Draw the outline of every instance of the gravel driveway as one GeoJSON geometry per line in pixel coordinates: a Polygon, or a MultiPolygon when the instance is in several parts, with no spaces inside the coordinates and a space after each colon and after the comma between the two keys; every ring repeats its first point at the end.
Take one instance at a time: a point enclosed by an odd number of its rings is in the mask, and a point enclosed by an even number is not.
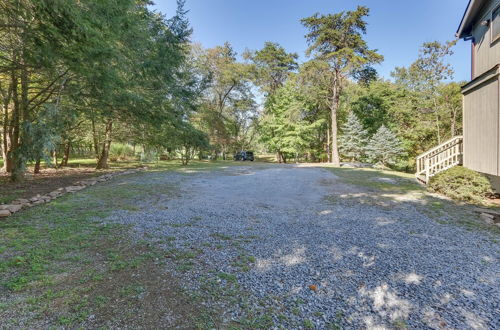
{"type": "Polygon", "coordinates": [[[165,248],[167,261],[175,268],[174,274],[181,278],[187,290],[205,295],[205,303],[220,309],[225,323],[243,327],[326,328],[424,328],[445,329],[452,328],[491,329],[500,328],[498,244],[490,233],[444,222],[429,213],[428,201],[406,196],[385,196],[383,191],[374,191],[347,183],[325,167],[270,166],[251,165],[229,167],[221,170],[189,173],[160,172],[143,174],[132,179],[143,184],[175,184],[180,188],[174,195],[159,195],[155,200],[141,201],[141,210],[136,212],[118,211],[109,220],[133,225],[139,236],[165,248]],[[209,294],[207,283],[222,289],[209,294]]]}

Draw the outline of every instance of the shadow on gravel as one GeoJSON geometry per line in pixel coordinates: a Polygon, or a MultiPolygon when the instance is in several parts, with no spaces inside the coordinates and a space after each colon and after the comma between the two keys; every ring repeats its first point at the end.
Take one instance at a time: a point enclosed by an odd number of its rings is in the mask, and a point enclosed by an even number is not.
{"type": "Polygon", "coordinates": [[[265,241],[273,249],[257,258],[250,278],[271,296],[278,294],[284,309],[300,316],[284,322],[287,326],[295,326],[307,318],[319,327],[410,328],[429,327],[433,328],[464,327],[478,329],[494,328],[498,279],[497,275],[498,228],[481,222],[471,206],[458,203],[426,193],[421,186],[410,178],[375,170],[343,169],[328,169],[339,178],[325,178],[319,183],[329,187],[330,194],[325,197],[324,208],[318,211],[317,218],[303,216],[302,221],[291,221],[274,232],[273,242],[265,241]],[[269,281],[278,274],[279,280],[269,281]]]}

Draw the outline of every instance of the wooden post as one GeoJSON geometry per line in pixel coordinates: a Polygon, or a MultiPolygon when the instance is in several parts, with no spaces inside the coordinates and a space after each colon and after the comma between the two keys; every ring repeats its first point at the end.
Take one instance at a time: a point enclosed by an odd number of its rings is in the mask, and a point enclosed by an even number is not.
{"type": "Polygon", "coordinates": [[[429,158],[426,157],[425,160],[425,183],[428,184],[430,175],[430,162],[429,158]]]}

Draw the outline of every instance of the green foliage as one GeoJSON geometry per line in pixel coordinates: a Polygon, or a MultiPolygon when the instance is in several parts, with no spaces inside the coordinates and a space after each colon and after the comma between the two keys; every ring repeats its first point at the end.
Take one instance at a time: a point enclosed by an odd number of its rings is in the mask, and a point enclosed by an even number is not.
{"type": "Polygon", "coordinates": [[[364,65],[381,62],[383,57],[374,50],[369,49],[362,35],[366,33],[366,22],[362,19],[369,15],[369,8],[359,5],[355,11],[348,11],[335,14],[321,15],[317,14],[301,20],[302,24],[310,30],[306,37],[310,45],[305,54],[310,55],[314,53],[317,59],[327,62],[334,68],[342,70],[344,74],[352,74],[366,67],[364,65]]]}
{"type": "MultiPolygon", "coordinates": [[[[300,20],[307,30],[306,38],[309,44],[306,54],[313,58],[299,66],[298,55],[273,42],[266,42],[261,50],[244,52],[242,60],[229,43],[207,49],[189,42],[191,31],[183,1],[178,1],[178,10],[169,20],[161,13],[151,10],[148,1],[78,0],[18,0],[0,2],[0,102],[5,110],[0,115],[2,150],[6,151],[4,165],[11,170],[13,179],[21,179],[27,162],[42,159],[48,162],[64,153],[62,165],[67,164],[67,155],[93,155],[104,168],[108,157],[119,159],[133,157],[124,145],[139,145],[144,160],[157,160],[158,156],[179,157],[186,163],[196,155],[226,158],[236,151],[249,149],[276,152],[282,162],[292,158],[313,161],[338,160],[337,139],[343,157],[359,160],[365,158],[362,146],[367,135],[373,135],[384,124],[400,138],[406,156],[397,158],[397,167],[409,171],[413,170],[415,156],[449,137],[461,134],[461,104],[460,83],[446,83],[454,74],[446,61],[455,43],[424,42],[417,60],[406,68],[396,68],[393,74],[395,82],[378,80],[373,65],[382,61],[382,56],[368,46],[365,39],[368,8],[359,5],[355,10],[328,14],[317,14],[300,20]],[[256,90],[264,96],[264,109],[258,108],[256,90]],[[357,117],[359,123],[352,122],[351,113],[357,117]]],[[[376,155],[373,149],[370,157],[379,161],[386,156],[376,155]]]]}
{"type": "Polygon", "coordinates": [[[24,143],[17,151],[25,161],[30,161],[45,160],[49,165],[51,162],[51,153],[55,150],[56,144],[60,139],[59,132],[59,127],[61,119],[60,109],[53,105],[47,105],[40,110],[36,119],[32,122],[25,122],[23,129],[24,135],[23,139],[24,143]]]}
{"type": "Polygon", "coordinates": [[[455,166],[432,177],[427,188],[431,191],[440,193],[454,199],[464,201],[476,203],[483,203],[485,198],[492,193],[491,185],[488,179],[483,175],[479,173],[461,166],[455,166]]]}
{"type": "Polygon", "coordinates": [[[195,153],[207,150],[209,147],[209,143],[207,135],[203,132],[195,128],[191,124],[186,123],[178,132],[178,140],[183,149],[182,150],[182,162],[185,166],[193,158],[195,153]]]}
{"type": "Polygon", "coordinates": [[[295,53],[287,53],[283,47],[276,43],[270,42],[266,42],[263,49],[255,52],[246,52],[243,57],[250,59],[254,64],[254,75],[257,85],[261,87],[262,91],[267,94],[273,94],[278,88],[282,87],[291,72],[295,71],[298,67],[297,60],[299,55],[295,53]]]}
{"type": "Polygon", "coordinates": [[[133,159],[135,156],[133,148],[130,145],[121,143],[115,143],[111,145],[110,150],[110,154],[109,156],[112,161],[121,160],[133,159]]]}
{"type": "Polygon", "coordinates": [[[405,94],[399,101],[401,105],[398,114],[402,120],[398,124],[403,134],[409,139],[413,155],[420,153],[441,142],[459,133],[460,111],[461,105],[457,102],[457,98],[461,98],[458,88],[453,88],[453,83],[449,84],[444,82],[453,78],[452,66],[445,59],[453,54],[452,49],[457,40],[444,43],[436,42],[426,42],[421,46],[418,58],[407,68],[396,67],[392,75],[395,79],[396,84],[405,94]]]}
{"type": "Polygon", "coordinates": [[[324,15],[316,14],[301,20],[302,24],[308,29],[307,40],[310,46],[306,51],[306,56],[314,55],[314,61],[323,64],[315,65],[327,79],[319,79],[327,84],[323,88],[330,113],[331,144],[327,139],[327,145],[331,150],[331,162],[337,166],[340,162],[338,149],[337,122],[338,111],[341,105],[340,98],[348,78],[357,78],[361,80],[362,84],[366,84],[374,78],[373,71],[371,65],[382,62],[383,57],[374,50],[370,49],[363,37],[366,32],[366,23],[364,19],[369,14],[369,8],[359,5],[356,10],[324,15]]]}
{"type": "Polygon", "coordinates": [[[388,129],[385,125],[382,125],[377,131],[371,138],[368,144],[367,149],[367,155],[371,162],[380,163],[384,166],[391,165],[395,164],[398,159],[403,156],[404,152],[400,141],[395,134],[388,129]]]}
{"type": "Polygon", "coordinates": [[[204,88],[197,106],[198,113],[191,117],[194,127],[204,132],[208,137],[215,157],[220,156],[225,157],[228,153],[247,148],[252,141],[252,131],[256,118],[256,104],[252,90],[251,80],[252,80],[251,66],[237,61],[237,54],[229,43],[223,44],[225,45],[205,50],[201,49],[194,49],[197,53],[194,60],[197,74],[204,83],[204,88]]]}
{"type": "Polygon", "coordinates": [[[454,72],[451,65],[444,61],[445,57],[453,55],[452,47],[456,44],[456,40],[443,43],[437,41],[431,42],[424,42],[421,48],[418,59],[407,68],[396,67],[393,76],[398,84],[404,85],[411,89],[426,92],[428,96],[436,92],[436,87],[444,80],[452,78],[454,72]]]}
{"type": "Polygon", "coordinates": [[[365,154],[366,146],[368,142],[368,133],[363,127],[359,119],[354,113],[350,113],[347,119],[347,122],[343,125],[342,130],[342,134],[340,138],[340,150],[342,155],[347,158],[353,161],[356,160],[360,161],[365,154]]]}
{"type": "Polygon", "coordinates": [[[303,98],[294,81],[290,80],[283,87],[279,89],[271,96],[267,99],[265,113],[260,123],[260,139],[266,146],[268,150],[280,153],[286,162],[287,156],[293,156],[297,160],[299,154],[306,152],[311,144],[314,134],[323,124],[323,120],[308,121],[306,117],[308,110],[303,98]]]}
{"type": "Polygon", "coordinates": [[[379,80],[366,85],[351,84],[347,86],[344,96],[354,114],[358,117],[362,124],[367,130],[369,134],[374,134],[379,127],[383,124],[387,124],[388,121],[396,119],[392,115],[391,111],[397,111],[396,104],[400,95],[398,91],[398,86],[388,81],[379,80]]]}
{"type": "Polygon", "coordinates": [[[107,159],[114,136],[113,127],[119,130],[129,125],[127,136],[118,142],[133,143],[143,139],[144,131],[177,120],[192,109],[197,92],[194,74],[186,64],[190,31],[182,1],[178,1],[178,10],[171,19],[149,9],[149,1],[124,0],[119,2],[108,0],[72,1],[20,0],[0,4],[0,99],[7,109],[2,118],[2,127],[11,127],[3,140],[12,141],[7,146],[7,159],[12,168],[13,179],[21,179],[26,161],[40,158],[53,151],[58,151],[58,143],[64,144],[65,151],[76,142],[82,143],[79,130],[85,127],[84,138],[92,145],[100,166],[106,167],[107,159]],[[48,108],[58,112],[58,121],[47,119],[48,108]]]}

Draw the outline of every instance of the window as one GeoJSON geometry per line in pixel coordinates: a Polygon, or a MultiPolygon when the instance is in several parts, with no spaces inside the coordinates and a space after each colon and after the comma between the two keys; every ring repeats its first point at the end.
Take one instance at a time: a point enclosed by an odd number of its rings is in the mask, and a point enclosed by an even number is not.
{"type": "Polygon", "coordinates": [[[491,37],[492,42],[493,42],[500,38],[500,7],[498,7],[492,12],[491,29],[491,37]]]}

